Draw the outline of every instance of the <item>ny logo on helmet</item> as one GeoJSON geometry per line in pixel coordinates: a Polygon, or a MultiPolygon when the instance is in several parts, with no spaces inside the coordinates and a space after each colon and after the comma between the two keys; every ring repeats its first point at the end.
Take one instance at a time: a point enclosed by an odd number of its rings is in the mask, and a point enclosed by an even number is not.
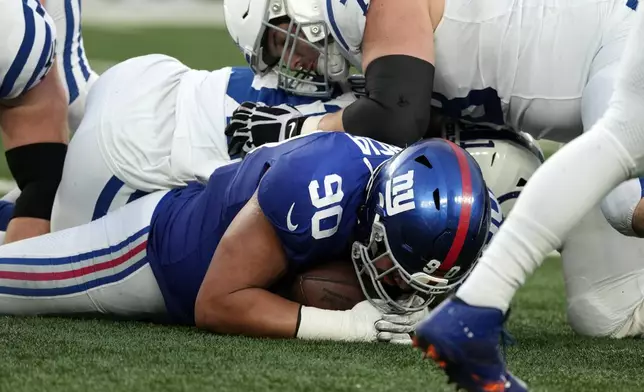
{"type": "Polygon", "coordinates": [[[392,216],[406,211],[415,209],[414,193],[413,188],[414,183],[413,178],[414,174],[414,170],[409,170],[407,173],[393,177],[391,180],[386,183],[385,198],[385,209],[387,216],[392,216]]]}

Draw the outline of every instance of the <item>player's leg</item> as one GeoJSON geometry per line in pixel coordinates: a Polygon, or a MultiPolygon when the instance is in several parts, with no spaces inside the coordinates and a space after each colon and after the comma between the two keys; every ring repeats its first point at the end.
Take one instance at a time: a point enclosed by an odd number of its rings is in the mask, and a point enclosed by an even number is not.
{"type": "Polygon", "coordinates": [[[601,119],[586,133],[561,149],[537,171],[523,192],[514,210],[493,242],[483,255],[478,266],[459,291],[458,296],[466,301],[478,306],[491,306],[505,311],[515,291],[541,262],[547,253],[560,247],[567,234],[590,209],[620,183],[637,173],[636,167],[641,166],[644,156],[644,113],[641,109],[644,105],[644,43],[641,39],[644,34],[644,18],[640,12],[634,12],[624,7],[637,23],[631,30],[632,34],[627,43],[622,62],[619,66],[610,106],[601,119]],[[481,294],[481,288],[489,285],[491,274],[493,282],[500,279],[503,283],[481,294]]]}
{"type": "Polygon", "coordinates": [[[644,281],[644,264],[641,259],[644,252],[644,239],[628,237],[619,233],[610,226],[603,217],[599,207],[595,206],[575,227],[567,238],[561,251],[566,289],[568,321],[576,332],[588,336],[621,337],[642,335],[644,331],[644,312],[644,293],[641,288],[644,281]]]}
{"type": "MultiPolygon", "coordinates": [[[[632,10],[623,4],[617,3],[615,9],[604,35],[601,48],[592,61],[589,79],[584,91],[582,103],[582,118],[585,130],[589,130],[601,117],[608,107],[609,102],[614,90],[615,81],[619,68],[619,62],[624,52],[624,48],[632,23],[632,10]]],[[[614,189],[602,200],[601,207],[603,214],[608,221],[616,230],[625,235],[637,237],[638,235],[633,228],[635,209],[642,197],[640,179],[631,179],[619,185],[614,189]]],[[[644,222],[634,222],[639,226],[644,226],[644,222]]]]}
{"type": "Polygon", "coordinates": [[[70,144],[62,180],[55,200],[52,221],[52,230],[58,230],[82,224],[101,217],[106,213],[128,203],[148,192],[184,184],[172,182],[170,152],[175,124],[174,118],[178,85],[180,77],[187,67],[176,60],[163,55],[151,55],[131,59],[117,65],[105,72],[92,88],[88,98],[84,118],[70,144]]]}
{"type": "MultiPolygon", "coordinates": [[[[57,231],[84,224],[101,217],[105,215],[116,198],[121,200],[130,196],[134,191],[126,186],[115,176],[114,171],[107,163],[100,147],[98,138],[102,128],[110,125],[104,123],[103,119],[111,110],[116,117],[121,113],[110,106],[106,98],[111,90],[118,87],[118,79],[114,77],[108,72],[96,85],[89,98],[84,119],[79,128],[70,142],[66,156],[62,179],[57,192],[53,206],[51,223],[52,231],[57,231]]],[[[115,203],[115,207],[126,203],[115,203]]]]}
{"type": "Polygon", "coordinates": [[[151,217],[164,192],[158,192],[140,199],[89,224],[13,243],[0,247],[0,314],[11,315],[66,314],[105,314],[136,319],[158,318],[165,314],[165,305],[156,280],[147,260],[147,241],[151,217]]]}
{"type": "Polygon", "coordinates": [[[420,343],[446,364],[451,371],[460,370],[457,378],[462,384],[469,383],[480,387],[489,383],[501,387],[506,383],[505,365],[498,350],[498,341],[506,311],[516,291],[540,264],[548,253],[560,247],[570,230],[612,189],[620,183],[640,173],[644,166],[644,53],[644,12],[635,12],[635,24],[628,40],[609,109],[592,129],[564,147],[539,168],[524,189],[513,210],[482,256],[478,264],[457,293],[457,297],[441,304],[417,330],[420,343]],[[477,357],[481,360],[473,363],[471,357],[477,357]]]}
{"type": "Polygon", "coordinates": [[[72,132],[77,129],[83,117],[87,95],[93,83],[98,79],[98,75],[91,68],[85,52],[81,29],[81,0],[46,0],[45,7],[56,24],[57,40],[56,54],[59,72],[67,93],[69,108],[68,114],[69,120],[69,126],[72,132]]]}

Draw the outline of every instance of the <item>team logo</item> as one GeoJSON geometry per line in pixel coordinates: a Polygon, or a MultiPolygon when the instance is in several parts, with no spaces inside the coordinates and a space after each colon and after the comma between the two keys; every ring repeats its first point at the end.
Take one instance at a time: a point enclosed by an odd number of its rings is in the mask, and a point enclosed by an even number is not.
{"type": "Polygon", "coordinates": [[[414,170],[409,170],[407,173],[394,177],[386,183],[385,198],[385,209],[387,216],[392,216],[407,211],[415,209],[415,204],[413,187],[414,183],[413,178],[414,174],[414,170]]]}

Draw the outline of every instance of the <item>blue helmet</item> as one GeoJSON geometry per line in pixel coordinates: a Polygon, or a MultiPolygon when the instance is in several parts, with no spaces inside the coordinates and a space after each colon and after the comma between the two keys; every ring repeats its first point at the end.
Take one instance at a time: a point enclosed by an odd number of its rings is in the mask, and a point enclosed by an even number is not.
{"type": "Polygon", "coordinates": [[[444,139],[430,139],[415,143],[382,164],[375,170],[367,187],[366,202],[359,213],[362,230],[352,248],[352,259],[364,293],[376,305],[382,307],[383,300],[388,311],[405,312],[421,310],[437,297],[452,290],[463,281],[476,263],[488,236],[490,221],[490,196],[478,164],[465,150],[444,139]],[[389,288],[393,281],[408,287],[413,294],[407,302],[393,299],[389,288]]]}

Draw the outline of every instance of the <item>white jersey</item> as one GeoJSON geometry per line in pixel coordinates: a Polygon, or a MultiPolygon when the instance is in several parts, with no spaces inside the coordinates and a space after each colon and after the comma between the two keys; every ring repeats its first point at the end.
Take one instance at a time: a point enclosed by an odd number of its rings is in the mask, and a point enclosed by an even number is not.
{"type": "Polygon", "coordinates": [[[69,145],[63,174],[52,212],[52,230],[75,226],[98,218],[147,192],[183,186],[192,181],[206,182],[215,169],[238,158],[228,154],[228,141],[224,131],[234,110],[244,101],[261,102],[267,105],[291,104],[304,114],[319,114],[336,111],[356,100],[350,93],[325,101],[309,97],[293,96],[277,88],[277,75],[255,76],[249,67],[228,67],[213,71],[193,70],[174,58],[162,55],[149,55],[131,59],[116,65],[101,75],[89,93],[85,117],[69,145]]]}
{"type": "Polygon", "coordinates": [[[52,67],[56,43],[56,28],[52,19],[37,0],[0,0],[0,53],[0,100],[4,100],[16,98],[37,85],[52,67]]]}
{"type": "MultiPolygon", "coordinates": [[[[527,132],[535,137],[567,141],[582,133],[581,101],[583,93],[590,77],[600,69],[618,60],[634,14],[637,0],[481,0],[474,2],[467,0],[445,0],[444,15],[435,30],[435,70],[433,104],[447,114],[468,121],[499,127],[509,127],[527,132]]],[[[324,0],[326,20],[332,33],[353,64],[359,67],[361,58],[360,50],[369,0],[324,0]]]]}
{"type": "Polygon", "coordinates": [[[115,173],[139,190],[152,191],[160,184],[171,186],[182,186],[188,181],[206,181],[215,168],[230,161],[228,153],[228,142],[224,132],[233,111],[244,101],[262,102],[268,105],[291,104],[304,114],[324,113],[337,110],[353,101],[347,97],[327,103],[314,98],[290,95],[277,88],[277,77],[273,74],[257,78],[248,67],[228,67],[213,71],[192,70],[177,60],[166,56],[151,55],[129,60],[116,66],[108,72],[119,75],[113,82],[119,85],[118,96],[106,96],[102,105],[111,118],[105,119],[99,128],[99,143],[104,151],[103,156],[108,157],[115,173]],[[144,98],[151,103],[164,101],[171,112],[138,126],[130,117],[149,115],[154,113],[139,113],[127,114],[138,108],[146,109],[150,105],[130,99],[128,92],[130,88],[149,90],[144,98]],[[131,148],[132,144],[146,149],[133,154],[131,148]],[[129,105],[119,116],[121,105],[129,105]],[[150,86],[141,86],[146,80],[150,80],[150,86]],[[131,86],[125,86],[129,79],[131,86]]]}
{"type": "Polygon", "coordinates": [[[55,24],[57,32],[56,36],[57,40],[56,53],[58,72],[66,92],[69,105],[69,126],[73,132],[78,126],[84,113],[85,101],[90,88],[98,76],[91,68],[84,49],[81,26],[81,0],[46,0],[45,7],[55,24]]]}

